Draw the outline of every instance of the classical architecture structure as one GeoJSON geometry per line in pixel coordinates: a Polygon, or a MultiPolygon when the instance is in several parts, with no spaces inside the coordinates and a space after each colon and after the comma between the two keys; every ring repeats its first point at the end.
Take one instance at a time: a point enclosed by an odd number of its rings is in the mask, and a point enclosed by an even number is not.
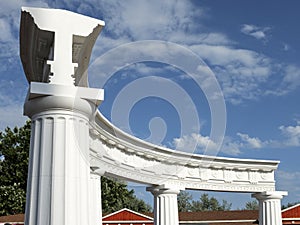
{"type": "Polygon", "coordinates": [[[46,224],[50,225],[77,224],[94,225],[101,224],[101,211],[100,176],[105,175],[146,184],[154,197],[154,225],[178,225],[177,193],[181,190],[188,189],[239,192],[249,192],[259,200],[259,225],[282,225],[280,203],[286,192],[275,191],[274,172],[278,165],[278,161],[236,159],[189,154],[168,149],[145,142],[127,134],[115,127],[96,109],[103,99],[103,90],[88,88],[87,69],[92,49],[96,39],[104,25],[103,21],[59,9],[24,8],[22,9],[20,33],[20,54],[29,87],[27,98],[24,107],[24,114],[31,118],[32,124],[30,158],[25,225],[46,224]]]}

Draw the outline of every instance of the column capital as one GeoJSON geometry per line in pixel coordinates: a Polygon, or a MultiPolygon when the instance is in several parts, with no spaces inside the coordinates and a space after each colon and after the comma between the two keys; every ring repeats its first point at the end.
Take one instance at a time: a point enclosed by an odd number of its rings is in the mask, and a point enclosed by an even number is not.
{"type": "Polygon", "coordinates": [[[147,187],[146,190],[150,192],[155,196],[163,194],[177,194],[175,195],[179,194],[180,190],[180,189],[173,187],[174,188],[170,187],[166,187],[162,185],[163,186],[155,186],[147,187]]]}
{"type": "Polygon", "coordinates": [[[24,105],[24,114],[31,117],[38,113],[57,109],[61,110],[65,110],[83,113],[88,117],[94,114],[98,106],[104,98],[104,93],[103,89],[97,89],[91,88],[70,86],[53,84],[36,82],[31,82],[28,93],[26,101],[24,105]]]}
{"type": "Polygon", "coordinates": [[[267,191],[263,192],[251,194],[253,195],[251,196],[259,200],[277,199],[281,199],[285,196],[288,195],[288,192],[286,191],[267,191]]]}
{"type": "Polygon", "coordinates": [[[104,171],[106,170],[98,167],[90,167],[91,171],[91,174],[94,174],[98,176],[104,176],[106,171],[104,171]]]}

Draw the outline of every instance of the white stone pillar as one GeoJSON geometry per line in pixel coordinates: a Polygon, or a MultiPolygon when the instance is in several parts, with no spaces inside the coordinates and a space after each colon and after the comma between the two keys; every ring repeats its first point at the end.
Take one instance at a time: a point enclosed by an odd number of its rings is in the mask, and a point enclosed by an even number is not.
{"type": "Polygon", "coordinates": [[[90,100],[99,98],[99,90],[79,87],[39,83],[31,83],[28,98],[24,106],[24,113],[32,119],[32,128],[27,192],[25,220],[25,225],[41,225],[45,224],[50,225],[95,225],[90,220],[90,213],[91,207],[89,194],[90,190],[89,140],[89,120],[93,118],[97,105],[90,100]]]}
{"type": "Polygon", "coordinates": [[[178,209],[177,196],[179,194],[180,190],[176,189],[166,188],[151,187],[146,189],[151,192],[153,194],[154,198],[154,225],[178,225],[179,223],[178,209]]]}
{"type": "Polygon", "coordinates": [[[268,191],[264,192],[252,194],[252,197],[256,198],[259,202],[259,225],[282,225],[281,206],[281,200],[283,196],[287,195],[287,192],[277,191],[268,191]]]}
{"type": "Polygon", "coordinates": [[[91,171],[90,178],[90,207],[89,205],[90,211],[90,217],[91,225],[102,225],[102,214],[101,195],[101,176],[92,172],[91,171]]]}

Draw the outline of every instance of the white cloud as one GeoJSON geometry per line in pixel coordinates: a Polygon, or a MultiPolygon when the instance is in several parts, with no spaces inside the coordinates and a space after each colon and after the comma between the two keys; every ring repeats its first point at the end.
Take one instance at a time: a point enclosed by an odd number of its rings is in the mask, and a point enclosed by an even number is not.
{"type": "Polygon", "coordinates": [[[260,138],[256,137],[251,137],[247,134],[241,133],[237,133],[237,136],[241,137],[240,138],[239,146],[240,148],[249,149],[253,149],[274,148],[280,148],[295,147],[299,147],[300,145],[300,121],[297,121],[297,124],[293,126],[292,125],[286,126],[279,126],[279,130],[281,131],[283,138],[275,140],[269,139],[271,140],[261,140],[260,138]]]}
{"type": "Polygon", "coordinates": [[[283,85],[285,85],[288,89],[293,90],[300,86],[300,68],[294,65],[287,65],[284,72],[285,72],[283,80],[283,85]]]}
{"type": "MultiPolygon", "coordinates": [[[[266,94],[279,95],[285,95],[300,86],[300,70],[297,66],[278,64],[270,58],[257,52],[245,49],[234,48],[235,42],[229,38],[226,34],[215,31],[205,32],[199,32],[199,28],[205,27],[200,21],[207,16],[206,9],[199,7],[194,7],[193,3],[189,1],[182,2],[178,0],[168,1],[136,1],[132,0],[126,1],[114,1],[84,0],[80,2],[76,1],[55,1],[47,3],[40,1],[13,0],[0,2],[0,27],[3,32],[0,38],[3,42],[0,55],[3,59],[0,71],[6,71],[9,65],[15,66],[19,54],[18,43],[18,35],[20,11],[21,6],[26,5],[42,7],[68,7],[73,11],[92,15],[106,21],[106,25],[93,50],[93,58],[102,54],[106,51],[122,44],[137,40],[148,39],[164,40],[178,43],[190,48],[197,54],[208,62],[215,73],[221,85],[226,100],[234,104],[238,104],[246,100],[252,100],[266,94]],[[272,80],[278,81],[275,86],[265,87],[272,80]],[[274,79],[275,70],[279,75],[274,79]]],[[[243,24],[240,31],[261,40],[267,40],[270,27],[261,27],[250,24],[243,24]]],[[[159,53],[159,49],[148,49],[154,52],[159,53]]]]}
{"type": "Polygon", "coordinates": [[[168,41],[170,41],[186,45],[193,45],[201,43],[201,44],[214,45],[227,45],[234,44],[234,42],[228,38],[225,34],[219,33],[192,33],[188,34],[182,31],[174,31],[170,37],[168,37],[168,41]]]}
{"type": "Polygon", "coordinates": [[[288,94],[300,87],[300,67],[296,65],[290,64],[271,62],[270,67],[272,71],[272,72],[269,77],[265,83],[266,84],[265,89],[262,93],[264,95],[268,95],[283,96],[288,94]]]}
{"type": "Polygon", "coordinates": [[[206,61],[216,76],[221,85],[224,96],[227,101],[233,104],[238,104],[246,100],[254,100],[261,96],[270,95],[283,96],[297,89],[300,85],[300,67],[296,65],[281,63],[283,62],[277,62],[273,59],[262,54],[251,50],[234,48],[227,45],[215,45],[200,44],[190,46],[190,48],[206,61]]]}
{"type": "Polygon", "coordinates": [[[185,45],[189,45],[198,43],[202,43],[214,45],[227,45],[233,43],[226,35],[218,32],[200,33],[195,30],[202,26],[199,22],[201,18],[205,16],[206,12],[201,7],[196,7],[189,1],[184,2],[175,0],[169,1],[135,1],[131,0],[126,2],[114,1],[105,2],[101,1],[92,1],[90,2],[84,1],[77,10],[80,8],[87,8],[88,6],[83,7],[82,5],[93,5],[94,10],[99,10],[98,14],[104,16],[100,18],[107,22],[104,31],[100,37],[101,41],[97,41],[94,52],[103,53],[103,49],[107,50],[123,43],[140,40],[160,40],[169,41],[185,45]]]}
{"type": "Polygon", "coordinates": [[[227,101],[236,104],[241,102],[246,99],[254,99],[263,94],[264,90],[261,90],[261,85],[267,82],[272,73],[272,60],[269,58],[263,55],[250,50],[242,49],[236,49],[228,46],[220,45],[209,45],[201,44],[199,45],[194,45],[190,48],[200,55],[210,65],[222,87],[223,93],[227,101]]]}
{"type": "Polygon", "coordinates": [[[262,140],[257,137],[252,137],[248,134],[238,132],[237,135],[238,138],[226,136],[224,137],[222,145],[220,149],[216,149],[217,144],[210,140],[210,137],[199,134],[193,133],[190,135],[186,135],[180,138],[175,138],[173,141],[173,145],[179,150],[185,151],[189,149],[194,149],[192,150],[198,153],[205,153],[206,149],[209,142],[212,148],[209,150],[219,151],[223,153],[228,155],[235,156],[242,154],[243,150],[264,149],[295,147],[300,147],[300,121],[297,121],[297,125],[293,126],[280,126],[279,129],[283,134],[284,138],[276,140],[262,140]]]}
{"type": "Polygon", "coordinates": [[[143,1],[145,0],[137,1],[132,0],[126,1],[97,1],[83,1],[79,7],[82,8],[88,8],[88,5],[92,5],[94,10],[96,9],[100,11],[107,25],[105,29],[114,37],[125,36],[132,38],[132,40],[151,39],[153,38],[158,39],[165,40],[177,31],[188,32],[192,31],[199,25],[194,23],[194,18],[201,18],[204,13],[202,8],[197,7],[193,7],[192,3],[188,1],[187,2],[177,1],[160,1],[156,0],[152,1],[143,1]]]}
{"type": "Polygon", "coordinates": [[[263,147],[263,143],[259,138],[255,137],[250,137],[248,134],[238,133],[237,134],[246,145],[250,148],[258,149],[263,147]]]}
{"type": "Polygon", "coordinates": [[[242,144],[239,142],[235,140],[234,140],[230,137],[226,136],[223,141],[222,147],[221,150],[224,153],[228,155],[235,156],[240,155],[241,153],[242,144]]]}
{"type": "Polygon", "coordinates": [[[262,40],[266,40],[267,38],[267,32],[272,28],[268,27],[259,27],[254,25],[248,24],[243,24],[241,28],[241,32],[245,34],[253,37],[259,40],[264,39],[262,40]]]}
{"type": "Polygon", "coordinates": [[[200,134],[194,133],[190,134],[192,135],[184,135],[183,137],[179,138],[174,138],[173,143],[175,147],[175,149],[187,152],[194,153],[198,153],[203,154],[203,153],[211,155],[212,153],[215,155],[219,152],[225,153],[225,154],[229,155],[233,155],[235,156],[240,154],[241,153],[240,148],[241,147],[240,143],[234,141],[230,138],[229,137],[225,137],[223,141],[222,146],[219,148],[218,144],[212,141],[209,136],[204,136],[200,134]]]}
{"type": "MultiPolygon", "coordinates": [[[[100,10],[104,20],[106,21],[106,26],[103,33],[96,45],[93,54],[99,54],[120,44],[132,41],[146,39],[166,40],[178,43],[188,47],[209,63],[215,73],[224,93],[226,100],[237,105],[245,100],[252,100],[266,94],[286,94],[294,89],[290,87],[295,84],[289,83],[289,88],[280,86],[280,81],[277,83],[278,87],[274,86],[265,87],[270,83],[270,79],[277,80],[281,76],[272,77],[279,74],[288,73],[285,65],[275,62],[270,58],[260,53],[251,50],[234,48],[235,42],[229,39],[225,34],[217,32],[199,32],[199,28],[204,26],[197,21],[206,16],[206,11],[198,7],[194,7],[191,2],[171,1],[153,1],[149,2],[145,1],[131,1],[121,2],[111,1],[105,4],[101,1],[93,1],[91,2],[83,1],[79,8],[90,8],[82,4],[90,4],[94,5],[94,10],[100,10]]],[[[246,34],[259,39],[266,39],[270,27],[260,27],[248,24],[242,25],[242,31],[246,34]]],[[[159,52],[159,49],[149,49],[151,54],[159,52]]]]}
{"type": "Polygon", "coordinates": [[[293,126],[280,126],[279,129],[280,129],[282,133],[286,138],[284,142],[285,145],[288,146],[300,146],[300,121],[298,121],[297,125],[293,126]]]}
{"type": "Polygon", "coordinates": [[[190,135],[185,135],[180,138],[174,138],[173,142],[173,146],[174,144],[176,150],[178,150],[191,153],[203,153],[209,151],[215,151],[219,150],[215,148],[218,146],[213,141],[212,142],[208,136],[202,136],[201,134],[193,133],[190,135]]]}
{"type": "Polygon", "coordinates": [[[210,65],[226,65],[230,64],[234,62],[247,66],[255,66],[267,60],[267,58],[253,51],[244,49],[236,49],[229,46],[221,45],[215,45],[199,44],[197,45],[193,45],[192,44],[191,49],[196,52],[203,58],[209,61],[210,65]]]}

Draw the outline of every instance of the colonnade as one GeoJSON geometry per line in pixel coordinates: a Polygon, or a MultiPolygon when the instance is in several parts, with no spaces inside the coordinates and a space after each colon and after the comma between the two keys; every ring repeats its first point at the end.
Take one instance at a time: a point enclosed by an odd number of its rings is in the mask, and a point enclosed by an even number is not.
{"type": "MultiPolygon", "coordinates": [[[[27,200],[25,225],[47,224],[51,225],[58,224],[78,224],[101,225],[101,196],[100,175],[91,171],[89,163],[89,121],[98,106],[82,96],[74,98],[64,96],[64,91],[58,91],[50,96],[48,90],[51,85],[51,90],[55,89],[55,85],[31,83],[29,98],[24,106],[25,114],[32,118],[32,129],[27,200]],[[39,94],[39,97],[30,98],[30,96],[39,94]],[[47,91],[47,95],[42,94],[47,91]]],[[[177,197],[180,189],[161,186],[155,186],[147,188],[154,196],[154,225],[179,225],[177,197]]],[[[251,195],[259,201],[259,225],[282,225],[281,210],[281,198],[288,193],[276,191],[272,192],[255,193],[251,195]]],[[[88,90],[84,88],[79,92],[90,91],[89,97],[93,93],[99,97],[98,91],[94,89],[88,90]]]]}
{"type": "MultiPolygon", "coordinates": [[[[25,221],[25,225],[45,224],[50,225],[67,225],[71,224],[78,225],[101,225],[101,194],[100,175],[92,169],[90,163],[90,145],[89,140],[90,124],[94,122],[94,118],[98,106],[103,99],[103,90],[83,87],[84,83],[87,79],[86,71],[93,44],[102,27],[104,22],[72,13],[59,10],[26,8],[22,13],[21,46],[21,57],[25,73],[30,86],[24,108],[24,114],[31,118],[32,125],[25,221]],[[55,48],[53,62],[43,58],[43,65],[35,63],[41,62],[41,58],[51,54],[56,43],[63,43],[59,50],[55,48]],[[75,20],[75,26],[63,27],[64,21],[67,25],[75,20]],[[75,66],[82,74],[72,74],[75,66]],[[53,25],[49,17],[61,22],[53,25]],[[38,45],[31,40],[39,40],[38,45]],[[64,35],[57,35],[60,31],[64,35]],[[76,52],[72,47],[76,46],[76,52]],[[80,27],[76,24],[80,22],[80,27]]],[[[154,195],[154,225],[179,225],[178,214],[177,196],[180,189],[162,185],[147,188],[154,195]]],[[[255,192],[252,196],[259,200],[259,225],[282,225],[281,218],[280,201],[286,192],[267,191],[259,193],[255,192]]],[[[103,172],[106,168],[100,168],[103,172]]]]}
{"type": "MultiPolygon", "coordinates": [[[[147,190],[152,193],[154,200],[153,208],[154,216],[154,225],[179,225],[178,208],[177,195],[179,194],[180,190],[176,188],[168,188],[161,186],[154,186],[152,187],[148,187],[147,190]]],[[[269,191],[267,192],[253,193],[252,197],[258,200],[259,204],[259,225],[282,225],[281,208],[281,199],[288,193],[281,191],[269,191]]],[[[101,183],[99,181],[98,183],[94,183],[95,187],[101,183]]],[[[101,222],[98,218],[97,225],[101,224],[101,222]]],[[[97,190],[100,191],[99,187],[97,190]]],[[[100,176],[97,178],[100,179],[100,176]]]]}

